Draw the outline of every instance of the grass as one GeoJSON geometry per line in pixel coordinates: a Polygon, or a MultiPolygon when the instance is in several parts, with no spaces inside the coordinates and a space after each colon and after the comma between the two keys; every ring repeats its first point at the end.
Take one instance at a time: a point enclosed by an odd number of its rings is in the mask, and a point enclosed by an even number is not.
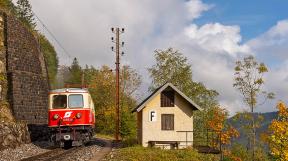
{"type": "Polygon", "coordinates": [[[144,148],[140,146],[133,146],[135,147],[130,147],[119,149],[114,152],[109,156],[107,156],[106,160],[119,161],[121,160],[126,161],[215,161],[219,160],[219,155],[207,154],[201,154],[196,151],[192,149],[174,150],[165,150],[158,148],[144,148]]]}
{"type": "Polygon", "coordinates": [[[105,139],[114,140],[115,139],[114,136],[105,134],[96,133],[95,137],[96,135],[96,138],[101,138],[105,139]]]}

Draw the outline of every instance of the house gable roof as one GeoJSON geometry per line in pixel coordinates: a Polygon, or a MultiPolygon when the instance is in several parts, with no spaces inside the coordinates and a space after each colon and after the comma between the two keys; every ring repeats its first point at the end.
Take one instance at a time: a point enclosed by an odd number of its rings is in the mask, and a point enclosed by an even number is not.
{"type": "Polygon", "coordinates": [[[163,85],[158,88],[145,99],[135,108],[134,108],[132,112],[140,112],[147,104],[149,102],[155,97],[167,88],[170,87],[186,100],[188,103],[197,109],[201,111],[204,110],[193,101],[189,98],[182,92],[171,83],[167,83],[163,85]]]}

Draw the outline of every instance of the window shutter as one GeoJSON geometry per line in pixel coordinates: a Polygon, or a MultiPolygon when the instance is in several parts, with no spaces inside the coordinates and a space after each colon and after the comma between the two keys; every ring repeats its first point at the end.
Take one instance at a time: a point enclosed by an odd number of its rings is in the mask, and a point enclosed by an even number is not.
{"type": "Polygon", "coordinates": [[[174,130],[174,114],[162,114],[161,117],[161,130],[174,130]]]}
{"type": "Polygon", "coordinates": [[[165,91],[161,92],[161,99],[160,97],[161,103],[161,107],[174,107],[174,91],[165,91]]]}

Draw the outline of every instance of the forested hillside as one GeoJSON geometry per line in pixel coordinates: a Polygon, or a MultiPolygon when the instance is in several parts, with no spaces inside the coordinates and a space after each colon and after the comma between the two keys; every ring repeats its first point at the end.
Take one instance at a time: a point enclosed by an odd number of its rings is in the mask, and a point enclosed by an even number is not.
{"type": "MultiPolygon", "coordinates": [[[[236,138],[234,141],[245,146],[248,144],[247,139],[245,135],[245,131],[242,127],[243,124],[248,124],[248,122],[245,118],[245,114],[244,116],[243,112],[232,117],[227,120],[227,123],[230,124],[238,130],[240,134],[240,137],[236,138]],[[241,119],[238,119],[239,118],[241,119]]],[[[259,127],[256,132],[257,140],[261,141],[261,137],[260,139],[261,134],[263,134],[267,133],[269,125],[271,124],[272,120],[277,119],[278,115],[278,112],[268,112],[266,113],[254,113],[253,116],[255,119],[261,117],[262,119],[260,123],[259,122],[259,127]]]]}

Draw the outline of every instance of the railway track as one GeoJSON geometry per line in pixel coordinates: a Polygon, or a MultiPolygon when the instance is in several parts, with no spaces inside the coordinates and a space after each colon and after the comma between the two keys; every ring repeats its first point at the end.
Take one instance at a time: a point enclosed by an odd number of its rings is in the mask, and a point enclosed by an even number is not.
{"type": "Polygon", "coordinates": [[[62,148],[56,148],[52,150],[41,154],[26,158],[25,158],[20,161],[51,161],[64,160],[67,155],[74,153],[77,151],[81,150],[81,149],[85,147],[73,147],[71,148],[66,150],[62,148]]]}

